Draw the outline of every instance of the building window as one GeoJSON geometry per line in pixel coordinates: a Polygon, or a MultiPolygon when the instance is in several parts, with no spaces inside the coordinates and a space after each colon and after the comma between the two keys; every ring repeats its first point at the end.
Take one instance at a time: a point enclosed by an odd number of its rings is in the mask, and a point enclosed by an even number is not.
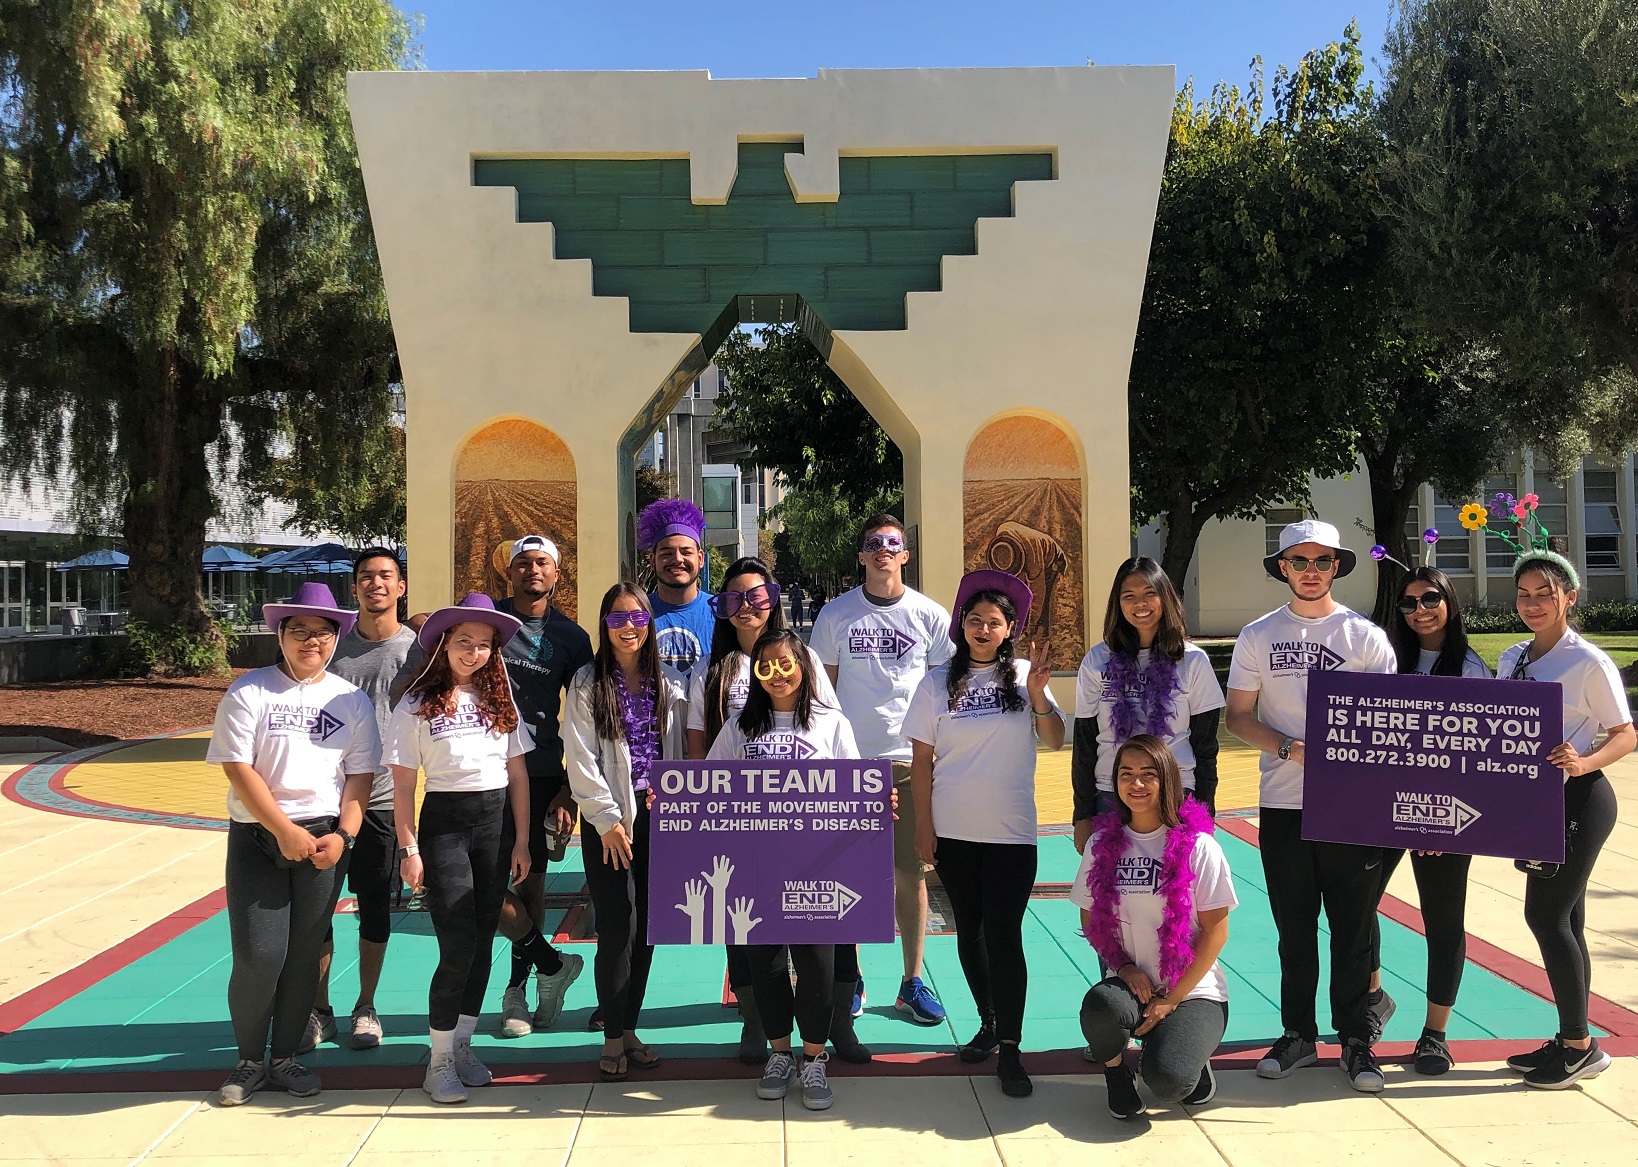
{"type": "MultiPolygon", "coordinates": [[[[1491,574],[1510,576],[1516,554],[1498,539],[1487,534],[1485,540],[1485,559],[1487,572],[1491,574]]],[[[1488,508],[1497,493],[1519,496],[1518,483],[1512,475],[1485,478],[1479,501],[1488,508]]],[[[1511,523],[1505,525],[1502,529],[1511,530],[1511,523]]],[[[1490,521],[1496,521],[1493,515],[1490,521]]]]}
{"type": "Polygon", "coordinates": [[[736,499],[736,479],[732,477],[705,477],[701,481],[702,510],[705,514],[708,529],[721,530],[737,530],[739,526],[736,499]]]}
{"type": "Polygon", "coordinates": [[[1441,534],[1435,548],[1434,564],[1446,573],[1467,574],[1471,572],[1471,543],[1468,531],[1461,526],[1459,519],[1460,509],[1469,500],[1447,500],[1435,494],[1434,525],[1441,534]]]}
{"type": "Polygon", "coordinates": [[[1539,474],[1535,480],[1534,490],[1539,499],[1536,515],[1537,520],[1555,538],[1568,538],[1568,492],[1566,483],[1552,481],[1539,474]]]}
{"type": "Polygon", "coordinates": [[[25,563],[12,561],[0,563],[0,628],[26,628],[26,600],[24,586],[25,563]]]}
{"type": "Polygon", "coordinates": [[[692,382],[687,394],[687,398],[691,400],[701,400],[702,392],[701,378],[696,377],[692,382]]]}
{"type": "Polygon", "coordinates": [[[1585,566],[1591,572],[1619,572],[1621,568],[1619,553],[1620,523],[1615,469],[1591,464],[1583,473],[1584,495],[1585,566]]]}
{"type": "Polygon", "coordinates": [[[1280,549],[1279,542],[1281,532],[1284,527],[1292,523],[1298,522],[1307,517],[1301,508],[1275,508],[1264,514],[1265,534],[1265,556],[1278,554],[1280,549]]]}

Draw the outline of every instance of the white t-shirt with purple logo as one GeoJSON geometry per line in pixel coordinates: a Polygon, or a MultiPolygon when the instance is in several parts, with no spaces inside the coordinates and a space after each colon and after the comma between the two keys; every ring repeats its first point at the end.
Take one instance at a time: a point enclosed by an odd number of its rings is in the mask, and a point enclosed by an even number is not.
{"type": "MultiPolygon", "coordinates": [[[[218,707],[206,760],[214,765],[232,762],[252,765],[266,783],[281,811],[293,821],[338,816],[346,774],[376,773],[382,749],[372,699],[354,684],[326,671],[311,683],[297,683],[275,665],[246,672],[228,687],[218,707]]],[[[230,786],[226,803],[231,820],[245,824],[258,821],[230,786]]]]}
{"type": "MultiPolygon", "coordinates": [[[[703,659],[694,670],[689,685],[689,699],[687,729],[703,732],[706,728],[706,679],[710,668],[703,659]]],[[[751,682],[750,658],[743,653],[737,653],[738,667],[735,677],[729,683],[727,695],[727,711],[724,721],[737,717],[744,707],[751,682]]],[[[822,663],[810,647],[807,651],[807,667],[811,680],[813,701],[817,704],[838,707],[834,688],[822,663]]]]}
{"type": "Polygon", "coordinates": [[[509,734],[501,734],[486,726],[472,689],[458,686],[455,693],[455,706],[452,714],[429,719],[416,715],[420,700],[410,695],[400,700],[389,723],[383,764],[424,771],[426,792],[481,791],[502,788],[508,784],[507,759],[527,754],[534,746],[533,734],[520,719],[518,727],[509,734]]]}
{"type": "MultiPolygon", "coordinates": [[[[1024,705],[1016,712],[1005,712],[994,664],[970,669],[965,691],[952,703],[948,696],[949,664],[932,669],[918,685],[902,725],[905,738],[931,746],[934,750],[932,804],[934,826],[938,836],[975,842],[1034,845],[1037,838],[1037,814],[1035,796],[1036,732],[1027,689],[1028,661],[1015,661],[1015,688],[1024,705]]],[[[1049,688],[1045,694],[1054,711],[1058,708],[1049,688]]]]}
{"type": "Polygon", "coordinates": [[[949,638],[950,614],[934,601],[909,587],[892,605],[875,604],[858,586],[822,607],[810,637],[810,646],[824,664],[838,667],[836,690],[841,709],[851,723],[863,757],[908,761],[912,750],[902,734],[902,724],[912,694],[927,670],[949,661],[954,647],[949,638]]]}
{"type": "MultiPolygon", "coordinates": [[[[1257,693],[1257,719],[1281,734],[1301,740],[1305,737],[1309,673],[1319,671],[1398,673],[1397,657],[1381,627],[1341,605],[1327,617],[1315,619],[1299,617],[1286,605],[1245,626],[1235,643],[1227,688],[1257,693]]],[[[1304,770],[1295,760],[1282,760],[1274,753],[1259,753],[1261,807],[1301,810],[1303,803],[1304,770]]]]}
{"type": "MultiPolygon", "coordinates": [[[[1154,981],[1159,984],[1159,933],[1164,920],[1166,900],[1159,890],[1167,831],[1165,827],[1142,834],[1123,826],[1128,838],[1127,850],[1117,866],[1116,885],[1122,944],[1134,963],[1154,981]]],[[[1194,881],[1190,920],[1191,941],[1198,941],[1200,912],[1239,906],[1227,860],[1218,842],[1209,834],[1198,835],[1191,858],[1194,881]]],[[[1219,964],[1215,962],[1188,997],[1227,1002],[1227,983],[1219,964]]],[[[1092,861],[1094,840],[1089,840],[1069,893],[1070,902],[1089,910],[1093,901],[1085,880],[1092,861]]]]}
{"type": "MultiPolygon", "coordinates": [[[[1186,791],[1195,788],[1195,761],[1189,731],[1192,716],[1224,707],[1225,698],[1206,651],[1191,643],[1185,643],[1183,659],[1176,664],[1176,674],[1181,690],[1172,695],[1172,711],[1165,739],[1178,763],[1186,791]]],[[[1097,718],[1098,728],[1098,750],[1095,771],[1097,789],[1113,792],[1113,771],[1116,747],[1113,712],[1115,683],[1109,678],[1111,649],[1102,641],[1089,649],[1079,668],[1076,692],[1076,718],[1097,718]]],[[[1123,701],[1137,713],[1137,724],[1142,727],[1146,693],[1143,678],[1152,658],[1152,650],[1143,648],[1137,655],[1138,683],[1129,685],[1123,701]]]]}
{"type": "Polygon", "coordinates": [[[1564,738],[1582,757],[1592,752],[1600,731],[1632,722],[1624,681],[1610,657],[1571,629],[1547,652],[1518,671],[1519,658],[1527,653],[1529,640],[1508,648],[1501,655],[1496,676],[1558,683],[1562,686],[1564,738]]]}
{"type": "Polygon", "coordinates": [[[707,753],[709,759],[736,760],[753,760],[856,759],[861,757],[848,721],[834,708],[815,705],[811,711],[810,725],[806,730],[797,726],[794,713],[773,712],[771,730],[754,738],[748,738],[741,729],[737,717],[726,722],[707,753]]]}

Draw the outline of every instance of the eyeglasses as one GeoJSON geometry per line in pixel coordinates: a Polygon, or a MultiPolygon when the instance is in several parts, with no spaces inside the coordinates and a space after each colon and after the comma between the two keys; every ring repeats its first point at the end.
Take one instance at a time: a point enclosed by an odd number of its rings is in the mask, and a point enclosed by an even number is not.
{"type": "Polygon", "coordinates": [[[866,553],[874,553],[885,550],[895,553],[905,551],[905,542],[902,534],[895,532],[873,533],[863,541],[862,550],[866,553]]]}
{"type": "Polygon", "coordinates": [[[612,611],[603,617],[603,622],[608,629],[615,630],[623,628],[629,625],[636,628],[647,628],[651,623],[651,617],[649,613],[640,609],[631,609],[620,611],[612,611]]]}
{"type": "Polygon", "coordinates": [[[782,592],[777,582],[770,581],[743,591],[724,591],[709,598],[708,605],[714,616],[720,619],[730,619],[743,608],[747,607],[754,611],[767,611],[777,607],[782,592]]]}
{"type": "Polygon", "coordinates": [[[788,679],[794,677],[799,667],[794,658],[787,656],[772,658],[766,658],[755,663],[753,670],[758,680],[769,681],[776,675],[783,679],[788,679]]]}
{"type": "Polygon", "coordinates": [[[1332,556],[1322,556],[1312,559],[1301,556],[1288,556],[1283,559],[1296,573],[1304,573],[1312,569],[1322,574],[1330,572],[1337,563],[1337,559],[1332,556]]]}
{"type": "Polygon", "coordinates": [[[320,642],[327,642],[335,639],[337,633],[332,629],[325,629],[315,630],[299,628],[288,628],[285,634],[301,644],[311,640],[316,640],[320,642]]]}
{"type": "Polygon", "coordinates": [[[1396,605],[1399,611],[1406,614],[1414,612],[1418,608],[1435,609],[1445,602],[1442,593],[1436,590],[1431,590],[1423,593],[1419,597],[1411,596],[1403,596],[1398,600],[1396,605]]]}

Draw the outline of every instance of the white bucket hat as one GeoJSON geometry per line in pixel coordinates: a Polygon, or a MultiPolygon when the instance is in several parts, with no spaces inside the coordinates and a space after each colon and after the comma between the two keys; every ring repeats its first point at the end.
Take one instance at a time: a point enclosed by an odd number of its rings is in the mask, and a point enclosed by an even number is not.
{"type": "Polygon", "coordinates": [[[1305,543],[1314,543],[1334,550],[1339,561],[1334,578],[1341,578],[1351,573],[1358,561],[1355,553],[1342,545],[1340,533],[1334,525],[1317,519],[1306,519],[1286,526],[1281,531],[1278,552],[1263,559],[1265,569],[1272,578],[1283,583],[1285,579],[1279,567],[1279,561],[1289,547],[1305,543]]]}

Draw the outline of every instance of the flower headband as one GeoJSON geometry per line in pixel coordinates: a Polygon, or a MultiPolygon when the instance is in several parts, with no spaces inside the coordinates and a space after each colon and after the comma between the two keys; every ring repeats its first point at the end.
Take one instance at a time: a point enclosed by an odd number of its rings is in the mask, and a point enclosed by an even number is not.
{"type": "Polygon", "coordinates": [[[1520,500],[1503,490],[1492,497],[1489,508],[1477,501],[1465,504],[1458,519],[1466,530],[1482,530],[1499,539],[1516,554],[1514,568],[1515,574],[1521,565],[1533,561],[1553,563],[1565,572],[1574,591],[1581,587],[1578,573],[1569,560],[1551,548],[1549,531],[1538,514],[1539,495],[1527,492],[1520,500]],[[1493,517],[1498,524],[1511,521],[1514,528],[1512,535],[1489,525],[1493,517]]]}
{"type": "MultiPolygon", "coordinates": [[[[1427,528],[1422,534],[1421,539],[1424,545],[1423,563],[1425,567],[1431,560],[1434,548],[1441,535],[1436,528],[1427,528]]],[[[1379,562],[1384,560],[1393,563],[1408,572],[1412,569],[1390,554],[1385,546],[1379,544],[1371,546],[1370,553],[1372,559],[1379,562]]]]}

